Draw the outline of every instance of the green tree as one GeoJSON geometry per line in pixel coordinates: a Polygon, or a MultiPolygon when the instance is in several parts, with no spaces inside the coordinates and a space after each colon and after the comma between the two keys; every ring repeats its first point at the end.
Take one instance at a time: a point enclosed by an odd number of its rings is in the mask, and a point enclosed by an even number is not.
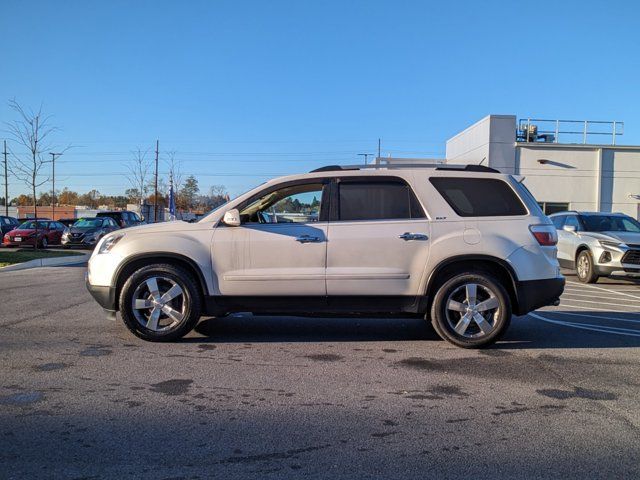
{"type": "Polygon", "coordinates": [[[179,202],[183,208],[189,209],[195,207],[195,202],[196,196],[199,192],[199,188],[197,179],[191,174],[185,181],[179,193],[179,202]]]}

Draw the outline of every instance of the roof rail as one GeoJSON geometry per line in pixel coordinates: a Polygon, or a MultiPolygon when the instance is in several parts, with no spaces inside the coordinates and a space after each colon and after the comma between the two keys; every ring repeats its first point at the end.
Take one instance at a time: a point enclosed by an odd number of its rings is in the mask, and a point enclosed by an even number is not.
{"type": "Polygon", "coordinates": [[[468,164],[455,164],[433,163],[411,163],[407,164],[395,163],[388,163],[386,164],[347,165],[333,165],[321,167],[313,170],[309,173],[336,171],[348,171],[370,169],[401,169],[428,168],[438,170],[467,171],[472,172],[499,173],[500,171],[490,167],[482,165],[468,164]]]}

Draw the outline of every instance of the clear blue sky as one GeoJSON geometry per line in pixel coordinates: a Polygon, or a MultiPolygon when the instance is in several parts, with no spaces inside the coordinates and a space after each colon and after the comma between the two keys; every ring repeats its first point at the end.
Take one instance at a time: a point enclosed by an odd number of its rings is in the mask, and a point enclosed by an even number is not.
{"type": "MultiPolygon", "coordinates": [[[[212,184],[225,184],[233,195],[274,175],[305,171],[322,164],[359,162],[358,152],[375,152],[378,136],[383,139],[383,155],[442,157],[445,139],[489,113],[556,118],[623,120],[626,128],[621,143],[640,145],[640,8],[636,1],[515,2],[345,1],[41,1],[3,0],[0,7],[0,122],[15,118],[6,103],[11,98],[34,108],[42,103],[60,129],[55,142],[78,146],[59,161],[58,185],[84,191],[94,187],[107,195],[121,192],[130,185],[122,174],[129,151],[138,146],[152,149],[157,137],[162,151],[175,150],[184,174],[196,174],[204,191],[212,184]]],[[[11,196],[26,189],[12,180],[11,196]]]]}

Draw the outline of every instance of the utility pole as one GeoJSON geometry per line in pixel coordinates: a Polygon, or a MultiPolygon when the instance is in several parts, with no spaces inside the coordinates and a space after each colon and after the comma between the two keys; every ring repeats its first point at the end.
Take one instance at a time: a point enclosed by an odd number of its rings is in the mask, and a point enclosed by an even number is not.
{"type": "Polygon", "coordinates": [[[4,148],[3,152],[4,158],[4,169],[5,191],[5,215],[8,216],[9,214],[9,210],[8,187],[8,171],[7,154],[8,156],[7,147],[7,143],[4,139],[4,148]]]}
{"type": "Polygon", "coordinates": [[[52,209],[51,218],[53,220],[55,220],[55,162],[56,156],[59,156],[63,153],[59,153],[49,152],[52,157],[52,190],[51,205],[52,209]]]}
{"type": "Polygon", "coordinates": [[[378,151],[377,158],[379,159],[381,156],[381,138],[378,138],[378,151]]]}
{"type": "Polygon", "coordinates": [[[155,168],[154,191],[154,223],[158,222],[157,221],[158,203],[158,169],[159,147],[159,139],[156,143],[155,158],[155,168]]]}

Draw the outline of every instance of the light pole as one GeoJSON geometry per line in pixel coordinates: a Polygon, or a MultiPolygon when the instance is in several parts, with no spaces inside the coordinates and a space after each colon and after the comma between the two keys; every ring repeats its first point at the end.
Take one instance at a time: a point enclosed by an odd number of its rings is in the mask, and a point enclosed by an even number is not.
{"type": "Polygon", "coordinates": [[[49,152],[52,157],[52,194],[51,203],[52,209],[51,214],[52,220],[55,220],[55,162],[56,156],[60,156],[63,153],[59,153],[49,152]]]}
{"type": "Polygon", "coordinates": [[[359,153],[358,156],[363,156],[364,158],[364,164],[367,165],[368,163],[368,156],[373,156],[373,154],[369,153],[359,153]]]}

